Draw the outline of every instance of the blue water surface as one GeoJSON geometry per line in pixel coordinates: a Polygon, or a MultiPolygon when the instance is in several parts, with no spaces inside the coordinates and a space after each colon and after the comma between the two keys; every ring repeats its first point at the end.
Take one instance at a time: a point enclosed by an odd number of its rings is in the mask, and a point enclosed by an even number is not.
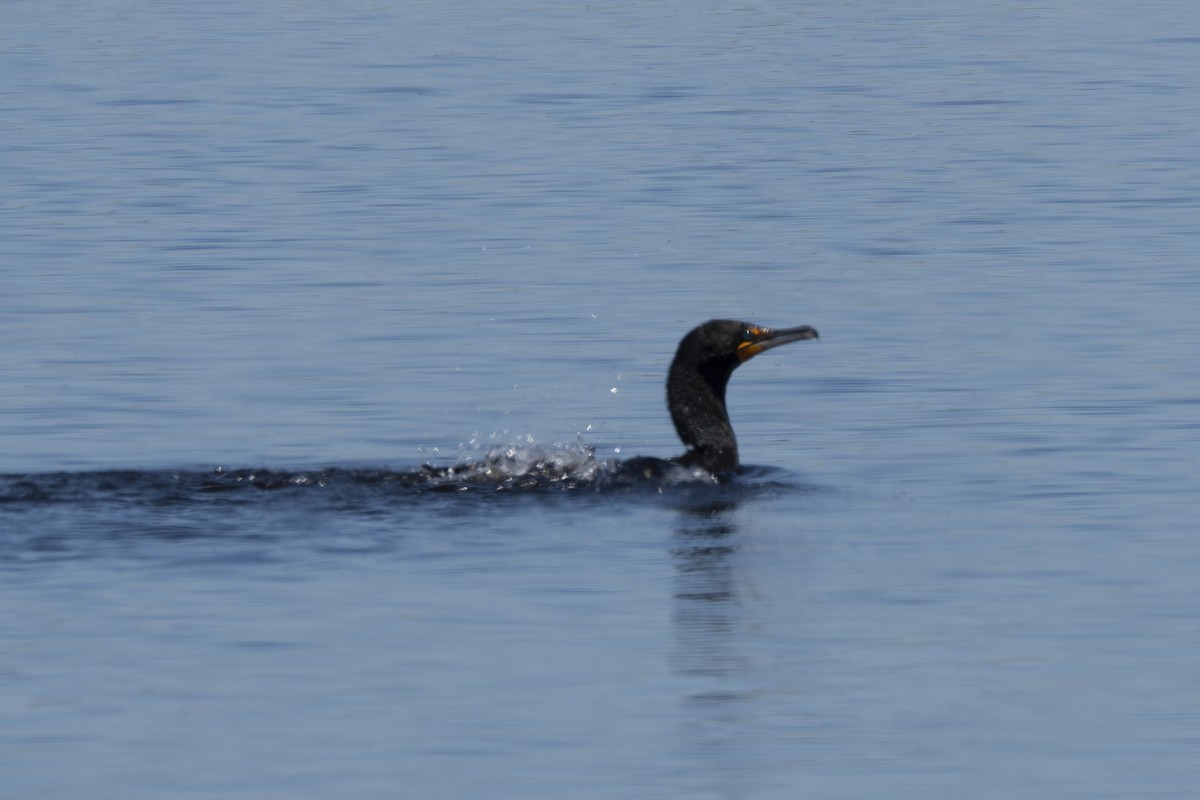
{"type": "Polygon", "coordinates": [[[27,798],[923,798],[1194,798],[1200,790],[1198,446],[1200,307],[1200,6],[1183,2],[643,3],[51,2],[0,5],[0,797],[27,798]],[[589,463],[681,452],[662,400],[664,374],[680,336],[712,316],[820,328],[821,339],[768,352],[734,374],[728,403],[749,473],[736,483],[519,485],[530,462],[589,463]],[[505,464],[496,482],[433,492],[387,476],[490,459],[505,464]],[[263,488],[228,476],[297,477],[263,488]]]}

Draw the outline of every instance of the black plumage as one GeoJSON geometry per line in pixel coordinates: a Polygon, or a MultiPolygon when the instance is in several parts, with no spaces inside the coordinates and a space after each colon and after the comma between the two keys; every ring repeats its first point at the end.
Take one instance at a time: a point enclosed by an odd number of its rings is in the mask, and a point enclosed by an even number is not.
{"type": "Polygon", "coordinates": [[[667,382],[667,402],[676,431],[688,450],[674,461],[685,466],[698,466],[716,475],[738,471],[740,467],[736,438],[729,419],[725,400],[727,383],[734,369],[757,354],[784,344],[818,337],[817,330],[808,326],[780,329],[771,329],[734,320],[711,320],[691,330],[681,341],[669,370],[667,382]]]}

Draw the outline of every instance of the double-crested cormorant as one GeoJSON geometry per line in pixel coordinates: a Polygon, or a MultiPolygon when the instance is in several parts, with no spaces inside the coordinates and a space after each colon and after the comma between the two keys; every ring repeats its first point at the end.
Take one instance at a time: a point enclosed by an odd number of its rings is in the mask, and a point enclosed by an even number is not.
{"type": "Polygon", "coordinates": [[[483,458],[449,466],[426,465],[408,472],[325,470],[310,474],[257,470],[216,470],[216,475],[201,486],[202,491],[226,490],[245,484],[268,490],[301,485],[326,485],[328,481],[340,480],[363,485],[395,485],[453,492],[475,487],[490,489],[523,489],[553,486],[572,488],[576,486],[631,485],[647,480],[658,482],[675,479],[678,468],[701,469],[720,479],[740,471],[737,443],[726,408],[726,386],[735,368],[760,353],[791,342],[818,338],[818,332],[809,325],[776,330],[734,320],[710,320],[689,331],[680,342],[667,377],[667,402],[676,431],[688,449],[683,455],[669,460],[645,456],[604,463],[599,471],[590,451],[585,463],[526,453],[515,459],[512,448],[496,449],[483,458]]]}
{"type": "Polygon", "coordinates": [[[808,326],[780,329],[772,329],[734,320],[711,320],[693,329],[681,340],[669,370],[667,382],[667,403],[678,434],[689,450],[673,461],[688,467],[698,466],[715,475],[739,471],[740,467],[736,439],[727,412],[725,399],[727,383],[734,369],[759,353],[790,342],[818,338],[818,331],[808,326]]]}

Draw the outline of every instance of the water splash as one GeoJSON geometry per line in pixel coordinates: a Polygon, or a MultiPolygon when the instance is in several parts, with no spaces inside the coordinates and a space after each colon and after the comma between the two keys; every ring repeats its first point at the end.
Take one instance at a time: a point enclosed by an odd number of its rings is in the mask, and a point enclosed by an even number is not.
{"type": "MultiPolygon", "coordinates": [[[[101,501],[134,504],[165,504],[197,502],[250,489],[273,492],[288,490],[327,490],[334,495],[377,491],[383,496],[417,496],[427,493],[589,492],[594,493],[642,491],[662,494],[681,488],[787,485],[786,472],[752,467],[732,480],[723,480],[699,468],[686,467],[661,458],[597,459],[594,447],[583,442],[540,444],[525,436],[516,442],[470,451],[451,464],[426,463],[411,469],[368,468],[335,466],[294,470],[274,468],[217,468],[210,470],[121,470],[0,475],[0,506],[101,501]]],[[[478,446],[476,438],[469,447],[478,446]]]]}

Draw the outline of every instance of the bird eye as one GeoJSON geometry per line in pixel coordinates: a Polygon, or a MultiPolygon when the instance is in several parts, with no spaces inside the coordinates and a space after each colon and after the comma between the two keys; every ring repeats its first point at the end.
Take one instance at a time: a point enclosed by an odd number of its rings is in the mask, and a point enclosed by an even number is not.
{"type": "Polygon", "coordinates": [[[754,337],[754,332],[750,329],[745,329],[743,333],[743,339],[746,341],[752,341],[754,337]]]}

